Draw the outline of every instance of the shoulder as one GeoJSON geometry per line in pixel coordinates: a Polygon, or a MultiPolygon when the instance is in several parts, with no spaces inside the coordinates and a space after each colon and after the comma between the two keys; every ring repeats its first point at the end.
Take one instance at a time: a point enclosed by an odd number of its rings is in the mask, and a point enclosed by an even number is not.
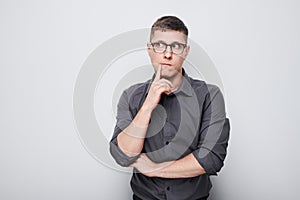
{"type": "Polygon", "coordinates": [[[190,82],[191,86],[197,93],[200,92],[207,94],[208,93],[215,93],[220,92],[220,88],[216,85],[207,83],[203,80],[196,79],[189,77],[190,82]]]}
{"type": "Polygon", "coordinates": [[[220,89],[217,85],[206,83],[205,81],[197,79],[192,79],[194,78],[189,77],[191,86],[193,89],[195,93],[195,94],[200,102],[210,101],[214,99],[223,99],[223,94],[222,94],[220,89]]]}
{"type": "Polygon", "coordinates": [[[199,105],[207,112],[225,113],[225,104],[223,95],[220,89],[217,85],[211,84],[209,84],[202,80],[192,79],[191,80],[191,84],[197,97],[199,105]],[[211,109],[206,109],[209,108],[211,109]]]}
{"type": "Polygon", "coordinates": [[[138,97],[143,97],[146,92],[150,84],[150,81],[152,80],[147,80],[146,82],[140,83],[135,84],[129,87],[123,91],[123,95],[125,95],[128,101],[132,101],[134,99],[138,97]]]}

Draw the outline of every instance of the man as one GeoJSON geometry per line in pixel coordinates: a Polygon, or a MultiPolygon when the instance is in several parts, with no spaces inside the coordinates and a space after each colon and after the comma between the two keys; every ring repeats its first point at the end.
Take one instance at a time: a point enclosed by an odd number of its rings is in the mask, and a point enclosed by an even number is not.
{"type": "Polygon", "coordinates": [[[150,41],[147,45],[147,50],[155,72],[151,80],[133,86],[124,91],[118,104],[117,122],[110,145],[110,151],[117,163],[125,167],[133,167],[133,175],[131,181],[131,185],[133,192],[133,199],[151,200],[156,199],[188,200],[199,199],[207,199],[211,188],[210,175],[216,175],[222,167],[226,154],[229,136],[229,121],[226,116],[223,96],[217,86],[207,84],[203,81],[193,79],[187,75],[182,66],[185,59],[190,51],[190,47],[187,43],[188,37],[188,30],[183,22],[175,16],[165,16],[158,19],[153,25],[151,29],[150,41]]]}

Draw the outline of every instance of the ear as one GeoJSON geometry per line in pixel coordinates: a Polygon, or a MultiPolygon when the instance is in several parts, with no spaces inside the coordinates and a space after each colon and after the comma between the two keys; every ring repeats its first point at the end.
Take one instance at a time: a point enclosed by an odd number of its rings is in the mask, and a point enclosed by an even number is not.
{"type": "Polygon", "coordinates": [[[190,46],[188,45],[187,45],[184,52],[184,57],[185,59],[188,55],[190,50],[190,46]]]}
{"type": "Polygon", "coordinates": [[[149,57],[152,52],[152,48],[150,43],[147,43],[147,50],[149,57]]]}

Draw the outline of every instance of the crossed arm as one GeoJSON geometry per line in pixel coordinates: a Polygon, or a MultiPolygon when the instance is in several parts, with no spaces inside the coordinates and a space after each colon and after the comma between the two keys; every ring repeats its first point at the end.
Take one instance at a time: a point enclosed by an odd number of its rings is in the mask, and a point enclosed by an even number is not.
{"type": "MultiPolygon", "coordinates": [[[[204,147],[203,149],[201,144],[198,149],[182,158],[177,160],[159,163],[156,163],[149,159],[146,154],[141,154],[144,144],[144,140],[148,127],[152,111],[157,105],[160,99],[161,93],[170,91],[173,86],[167,80],[159,79],[159,72],[158,72],[150,88],[149,92],[145,101],[133,120],[131,122],[125,129],[118,134],[116,139],[117,147],[112,149],[116,152],[116,149],[120,149],[122,153],[118,152],[117,153],[126,156],[124,157],[132,158],[132,162],[125,161],[122,166],[130,166],[135,168],[140,172],[147,176],[151,177],[174,178],[185,178],[198,176],[205,173],[210,174],[214,174],[221,169],[226,154],[226,150],[228,139],[229,127],[229,123],[226,119],[224,125],[224,135],[222,130],[221,136],[222,140],[218,141],[213,141],[218,145],[213,149],[204,147]],[[206,152],[210,152],[205,158],[198,158],[201,152],[206,152]]],[[[206,121],[207,127],[210,125],[206,121]]]]}
{"type": "Polygon", "coordinates": [[[130,166],[134,167],[142,173],[147,176],[151,177],[172,178],[185,178],[198,176],[205,173],[205,171],[203,168],[195,158],[193,154],[191,153],[181,159],[175,161],[171,161],[159,163],[155,163],[148,158],[145,154],[141,154],[139,158],[130,166]]]}
{"type": "MultiPolygon", "coordinates": [[[[159,102],[161,94],[170,92],[173,86],[171,82],[165,79],[160,79],[160,67],[159,67],[156,74],[155,78],[152,84],[148,95],[144,103],[139,111],[129,126],[120,133],[117,138],[119,148],[128,156],[130,157],[139,155],[142,150],[144,144],[144,140],[147,130],[152,110],[156,107],[159,102]]],[[[148,158],[146,154],[141,154],[137,160],[132,164],[130,166],[135,168],[142,173],[147,176],[152,177],[175,178],[181,178],[192,177],[200,175],[206,172],[193,155],[192,153],[179,160],[159,163],[155,163],[148,158]]]]}
{"type": "MultiPolygon", "coordinates": [[[[196,159],[192,153],[191,153],[186,156],[178,160],[174,161],[164,162],[160,163],[156,163],[152,161],[148,158],[146,154],[141,154],[137,160],[130,166],[135,168],[142,173],[147,176],[151,177],[174,178],[184,178],[197,176],[205,173],[205,171],[196,159]]],[[[122,132],[118,135],[117,139],[119,147],[126,155],[131,157],[136,156],[140,153],[143,147],[145,137],[151,114],[149,110],[142,108],[138,113],[130,125],[122,132]]]]}
{"type": "MultiPolygon", "coordinates": [[[[191,153],[186,156],[178,160],[159,163],[156,163],[149,159],[146,154],[141,154],[137,160],[132,164],[130,166],[135,168],[142,173],[147,176],[151,177],[174,178],[184,178],[198,176],[205,173],[204,169],[199,163],[192,153],[191,153]]],[[[117,139],[119,147],[126,155],[131,157],[136,156],[140,153],[143,147],[145,134],[146,136],[147,126],[151,115],[145,110],[141,109],[136,116],[132,123],[122,132],[118,135],[117,139]]]]}

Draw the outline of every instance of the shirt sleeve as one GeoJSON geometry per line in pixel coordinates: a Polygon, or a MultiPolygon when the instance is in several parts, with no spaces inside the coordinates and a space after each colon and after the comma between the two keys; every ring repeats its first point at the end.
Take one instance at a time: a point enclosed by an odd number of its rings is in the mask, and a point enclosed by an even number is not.
{"type": "Polygon", "coordinates": [[[200,139],[198,143],[198,147],[193,153],[194,156],[200,164],[205,170],[208,175],[216,175],[220,171],[224,164],[224,162],[227,152],[227,148],[229,139],[230,125],[229,120],[226,116],[225,110],[224,99],[222,94],[218,87],[212,85],[208,85],[208,92],[205,98],[203,110],[202,114],[202,118],[199,131],[200,131],[200,139]]]}
{"type": "Polygon", "coordinates": [[[127,167],[136,161],[139,156],[139,155],[132,157],[127,156],[123,151],[119,148],[117,140],[117,136],[132,122],[133,118],[132,113],[130,112],[128,91],[125,90],[122,94],[119,101],[117,108],[117,120],[112,138],[110,142],[110,152],[112,156],[118,164],[124,167],[127,167]]]}

